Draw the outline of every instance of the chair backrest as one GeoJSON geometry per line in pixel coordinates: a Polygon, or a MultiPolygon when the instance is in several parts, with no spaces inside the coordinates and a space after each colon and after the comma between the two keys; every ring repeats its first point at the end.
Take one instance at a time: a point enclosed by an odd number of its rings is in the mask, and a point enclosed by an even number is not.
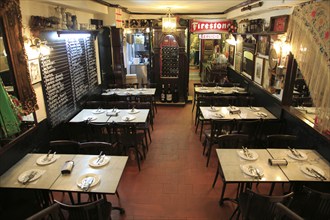
{"type": "Polygon", "coordinates": [[[243,146],[247,146],[249,142],[249,136],[244,134],[224,134],[226,135],[222,135],[217,138],[217,141],[220,148],[240,148],[243,146]]]}
{"type": "Polygon", "coordinates": [[[240,194],[239,197],[240,208],[242,215],[243,219],[256,220],[273,220],[275,217],[275,204],[280,202],[286,205],[289,204],[292,198],[293,194],[293,192],[290,193],[285,195],[277,196],[268,196],[259,194],[250,190],[247,190],[247,191],[240,194]]]}
{"type": "Polygon", "coordinates": [[[109,124],[107,123],[95,123],[91,122],[89,123],[90,137],[90,141],[97,141],[113,143],[112,142],[111,132],[109,130],[109,124]]]}
{"type": "Polygon", "coordinates": [[[295,192],[295,197],[294,195],[293,200],[289,207],[295,212],[299,215],[305,219],[330,219],[330,193],[321,192],[310,188],[306,186],[303,186],[301,191],[299,191],[295,192]]]}
{"type": "Polygon", "coordinates": [[[275,218],[273,219],[280,220],[304,220],[303,218],[296,213],[294,212],[286,206],[281,203],[275,203],[275,207],[274,214],[275,218]]]}
{"type": "Polygon", "coordinates": [[[262,122],[261,128],[260,132],[259,137],[260,138],[264,140],[266,140],[266,138],[268,135],[277,134],[282,134],[282,130],[283,131],[285,126],[285,122],[283,120],[279,119],[263,119],[262,122]]]}
{"type": "Polygon", "coordinates": [[[110,109],[114,108],[123,109],[128,109],[129,107],[129,102],[125,101],[111,101],[106,103],[106,107],[104,108],[110,109]]]}
{"type": "Polygon", "coordinates": [[[253,96],[246,95],[248,96],[239,95],[237,98],[237,106],[246,106],[244,107],[250,106],[254,106],[255,102],[255,97],[253,96]]]}
{"type": "Polygon", "coordinates": [[[65,220],[65,218],[62,212],[61,211],[60,205],[57,203],[55,203],[49,206],[50,207],[45,208],[31,216],[26,219],[27,220],[38,220],[43,219],[60,220],[65,220]]]}
{"type": "Polygon", "coordinates": [[[52,140],[54,141],[50,141],[49,145],[51,150],[61,154],[78,154],[79,152],[79,142],[70,140],[52,140]]]}
{"type": "Polygon", "coordinates": [[[84,108],[91,109],[105,108],[106,102],[104,101],[86,101],[85,105],[84,103],[84,108]]]}
{"type": "Polygon", "coordinates": [[[257,135],[261,126],[262,121],[258,119],[256,120],[240,120],[237,125],[237,132],[240,134],[247,134],[249,137],[251,144],[255,144],[254,143],[257,137],[257,135]]]}
{"type": "Polygon", "coordinates": [[[109,155],[120,155],[121,153],[121,151],[117,143],[112,144],[107,142],[100,142],[95,141],[91,142],[86,142],[80,143],[80,153],[84,154],[97,155],[102,151],[104,154],[109,155]]]}
{"type": "Polygon", "coordinates": [[[67,212],[68,214],[68,219],[71,220],[106,220],[110,219],[112,205],[110,202],[103,200],[105,199],[101,199],[96,201],[84,204],[75,205],[71,205],[65,204],[55,200],[55,202],[59,204],[62,210],[67,212]]]}
{"type": "Polygon", "coordinates": [[[289,146],[296,146],[297,136],[293,135],[279,134],[274,134],[272,135],[268,135],[267,138],[267,147],[270,148],[286,148],[289,146]]]}
{"type": "Polygon", "coordinates": [[[236,101],[237,97],[235,96],[231,96],[215,95],[217,96],[212,96],[212,105],[217,106],[224,106],[235,105],[236,103],[236,101]]]}

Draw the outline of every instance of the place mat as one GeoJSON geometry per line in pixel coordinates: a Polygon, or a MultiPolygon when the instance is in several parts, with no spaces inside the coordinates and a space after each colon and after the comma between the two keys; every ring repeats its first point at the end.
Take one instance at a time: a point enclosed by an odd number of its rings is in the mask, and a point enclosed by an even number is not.
{"type": "Polygon", "coordinates": [[[300,167],[301,171],[309,176],[317,178],[319,178],[319,174],[320,175],[324,177],[325,174],[323,170],[320,168],[314,165],[305,164],[300,167]]]}
{"type": "Polygon", "coordinates": [[[89,161],[89,165],[92,167],[101,167],[107,165],[110,161],[110,157],[108,156],[102,155],[99,159],[99,156],[92,157],[89,161]]]}
{"type": "Polygon", "coordinates": [[[136,114],[140,112],[138,109],[130,109],[132,110],[128,110],[126,111],[130,114],[136,114]]]}
{"type": "Polygon", "coordinates": [[[287,151],[287,155],[291,158],[297,160],[301,160],[301,161],[309,159],[308,158],[308,157],[305,153],[298,151],[294,149],[293,148],[293,152],[289,150],[287,151]]]}
{"type": "Polygon", "coordinates": [[[89,178],[93,178],[93,182],[90,184],[89,188],[92,187],[93,187],[99,183],[101,178],[100,175],[93,173],[86,173],[88,174],[84,174],[80,176],[77,180],[77,182],[76,182],[79,187],[79,188],[83,189],[83,188],[85,185],[87,180],[89,180],[89,178]]]}
{"type": "Polygon", "coordinates": [[[47,158],[47,155],[43,155],[39,157],[36,161],[37,164],[40,165],[48,165],[54,163],[59,157],[60,159],[60,155],[49,154],[47,158]]]}
{"type": "Polygon", "coordinates": [[[101,114],[105,112],[105,110],[103,109],[95,109],[97,110],[93,110],[92,113],[95,114],[101,114]]]}
{"type": "Polygon", "coordinates": [[[247,164],[243,165],[240,165],[241,170],[247,175],[254,177],[260,177],[258,176],[262,177],[264,174],[263,170],[260,166],[253,164],[247,164]]]}
{"type": "Polygon", "coordinates": [[[131,121],[135,119],[136,119],[136,117],[132,115],[126,115],[128,116],[123,116],[122,119],[124,121],[131,121]]]}
{"type": "Polygon", "coordinates": [[[247,149],[245,152],[242,150],[237,150],[237,152],[239,156],[240,157],[245,160],[249,160],[251,161],[256,160],[258,159],[258,155],[257,152],[256,152],[252,150],[247,149]]]}
{"type": "Polygon", "coordinates": [[[18,181],[21,183],[25,184],[35,181],[40,178],[45,171],[38,169],[32,169],[25,171],[18,176],[18,181]]]}

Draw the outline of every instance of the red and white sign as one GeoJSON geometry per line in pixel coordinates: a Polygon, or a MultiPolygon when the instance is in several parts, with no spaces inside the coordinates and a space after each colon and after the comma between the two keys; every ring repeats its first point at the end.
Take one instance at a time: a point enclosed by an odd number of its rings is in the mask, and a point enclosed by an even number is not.
{"type": "Polygon", "coordinates": [[[122,28],[122,9],[120,9],[116,8],[115,11],[116,28],[122,28]]]}
{"type": "Polygon", "coordinates": [[[232,23],[232,21],[231,20],[215,19],[193,19],[190,26],[190,32],[195,33],[223,33],[228,32],[228,29],[232,23]]]}
{"type": "Polygon", "coordinates": [[[221,35],[219,34],[199,34],[199,39],[221,39],[221,35]]]}

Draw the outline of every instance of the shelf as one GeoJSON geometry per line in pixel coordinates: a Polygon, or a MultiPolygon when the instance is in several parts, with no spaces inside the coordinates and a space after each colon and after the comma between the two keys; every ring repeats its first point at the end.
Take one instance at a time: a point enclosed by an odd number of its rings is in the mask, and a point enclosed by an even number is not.
{"type": "Polygon", "coordinates": [[[164,77],[162,76],[159,78],[164,79],[178,79],[179,77],[178,76],[174,77],[164,77]]]}
{"type": "Polygon", "coordinates": [[[97,30],[58,30],[57,33],[59,38],[61,34],[90,34],[94,36],[95,39],[96,35],[100,32],[97,30]]]}

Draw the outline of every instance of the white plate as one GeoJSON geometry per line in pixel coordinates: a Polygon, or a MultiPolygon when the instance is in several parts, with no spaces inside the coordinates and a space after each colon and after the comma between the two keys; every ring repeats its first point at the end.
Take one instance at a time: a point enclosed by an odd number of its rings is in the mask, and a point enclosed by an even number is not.
{"type": "Polygon", "coordinates": [[[131,114],[136,114],[140,112],[138,109],[134,109],[134,111],[132,108],[131,110],[127,110],[128,113],[131,114]]]}
{"type": "Polygon", "coordinates": [[[97,117],[92,115],[88,116],[86,116],[82,119],[85,121],[93,121],[97,119],[97,117]]]}
{"type": "Polygon", "coordinates": [[[215,107],[210,107],[208,110],[212,112],[216,112],[220,110],[219,109],[215,107]]]}
{"type": "Polygon", "coordinates": [[[28,181],[28,182],[32,182],[38,179],[42,176],[43,172],[42,170],[38,169],[31,169],[29,170],[28,170],[24,172],[19,175],[18,180],[19,182],[23,183],[31,172],[38,172],[34,175],[35,176],[28,181]]]}
{"type": "Polygon", "coordinates": [[[260,111],[254,113],[254,114],[260,117],[267,117],[268,115],[266,113],[262,112],[258,112],[260,111]]]}
{"type": "Polygon", "coordinates": [[[60,156],[58,155],[49,154],[48,158],[47,159],[47,155],[43,155],[39,157],[36,161],[37,164],[40,165],[48,165],[55,162],[60,156]]]}
{"type": "Polygon", "coordinates": [[[101,167],[109,163],[110,161],[110,157],[108,156],[102,155],[98,163],[99,156],[98,158],[98,156],[92,157],[89,161],[89,165],[92,167],[101,167]]]}
{"type": "Polygon", "coordinates": [[[244,150],[238,150],[237,152],[240,158],[241,157],[243,159],[253,161],[253,160],[257,160],[258,159],[258,155],[255,151],[251,150],[248,149],[248,153],[246,156],[243,151],[244,150]]]}
{"type": "Polygon", "coordinates": [[[128,116],[123,116],[122,119],[124,121],[131,121],[135,119],[136,117],[132,115],[126,115],[128,116]]]}
{"type": "Polygon", "coordinates": [[[94,180],[92,184],[89,186],[92,187],[98,184],[100,180],[101,176],[100,178],[100,175],[92,173],[88,173],[86,174],[85,174],[81,176],[77,179],[77,182],[76,182],[79,187],[80,187],[83,182],[85,178],[92,177],[94,178],[94,180]]]}
{"type": "Polygon", "coordinates": [[[309,176],[314,177],[318,177],[312,172],[310,172],[306,169],[313,169],[319,173],[323,176],[325,176],[325,175],[324,171],[320,168],[316,166],[312,165],[305,164],[300,167],[301,171],[309,176]]]}
{"type": "Polygon", "coordinates": [[[95,109],[97,110],[93,110],[92,113],[95,114],[101,114],[105,112],[105,110],[103,109],[95,109]]]}
{"type": "Polygon", "coordinates": [[[263,169],[259,166],[254,164],[246,164],[244,165],[240,165],[241,170],[247,175],[254,177],[258,177],[257,173],[255,171],[250,171],[250,166],[252,169],[256,169],[258,170],[261,177],[264,175],[263,169]]]}
{"type": "Polygon", "coordinates": [[[297,151],[301,156],[300,158],[298,155],[298,157],[293,154],[290,150],[287,151],[287,155],[293,159],[298,160],[303,160],[301,161],[309,159],[308,158],[308,156],[304,153],[298,150],[294,150],[297,151]]]}
{"type": "Polygon", "coordinates": [[[256,107],[250,106],[248,109],[252,111],[260,111],[260,108],[256,107]]]}

